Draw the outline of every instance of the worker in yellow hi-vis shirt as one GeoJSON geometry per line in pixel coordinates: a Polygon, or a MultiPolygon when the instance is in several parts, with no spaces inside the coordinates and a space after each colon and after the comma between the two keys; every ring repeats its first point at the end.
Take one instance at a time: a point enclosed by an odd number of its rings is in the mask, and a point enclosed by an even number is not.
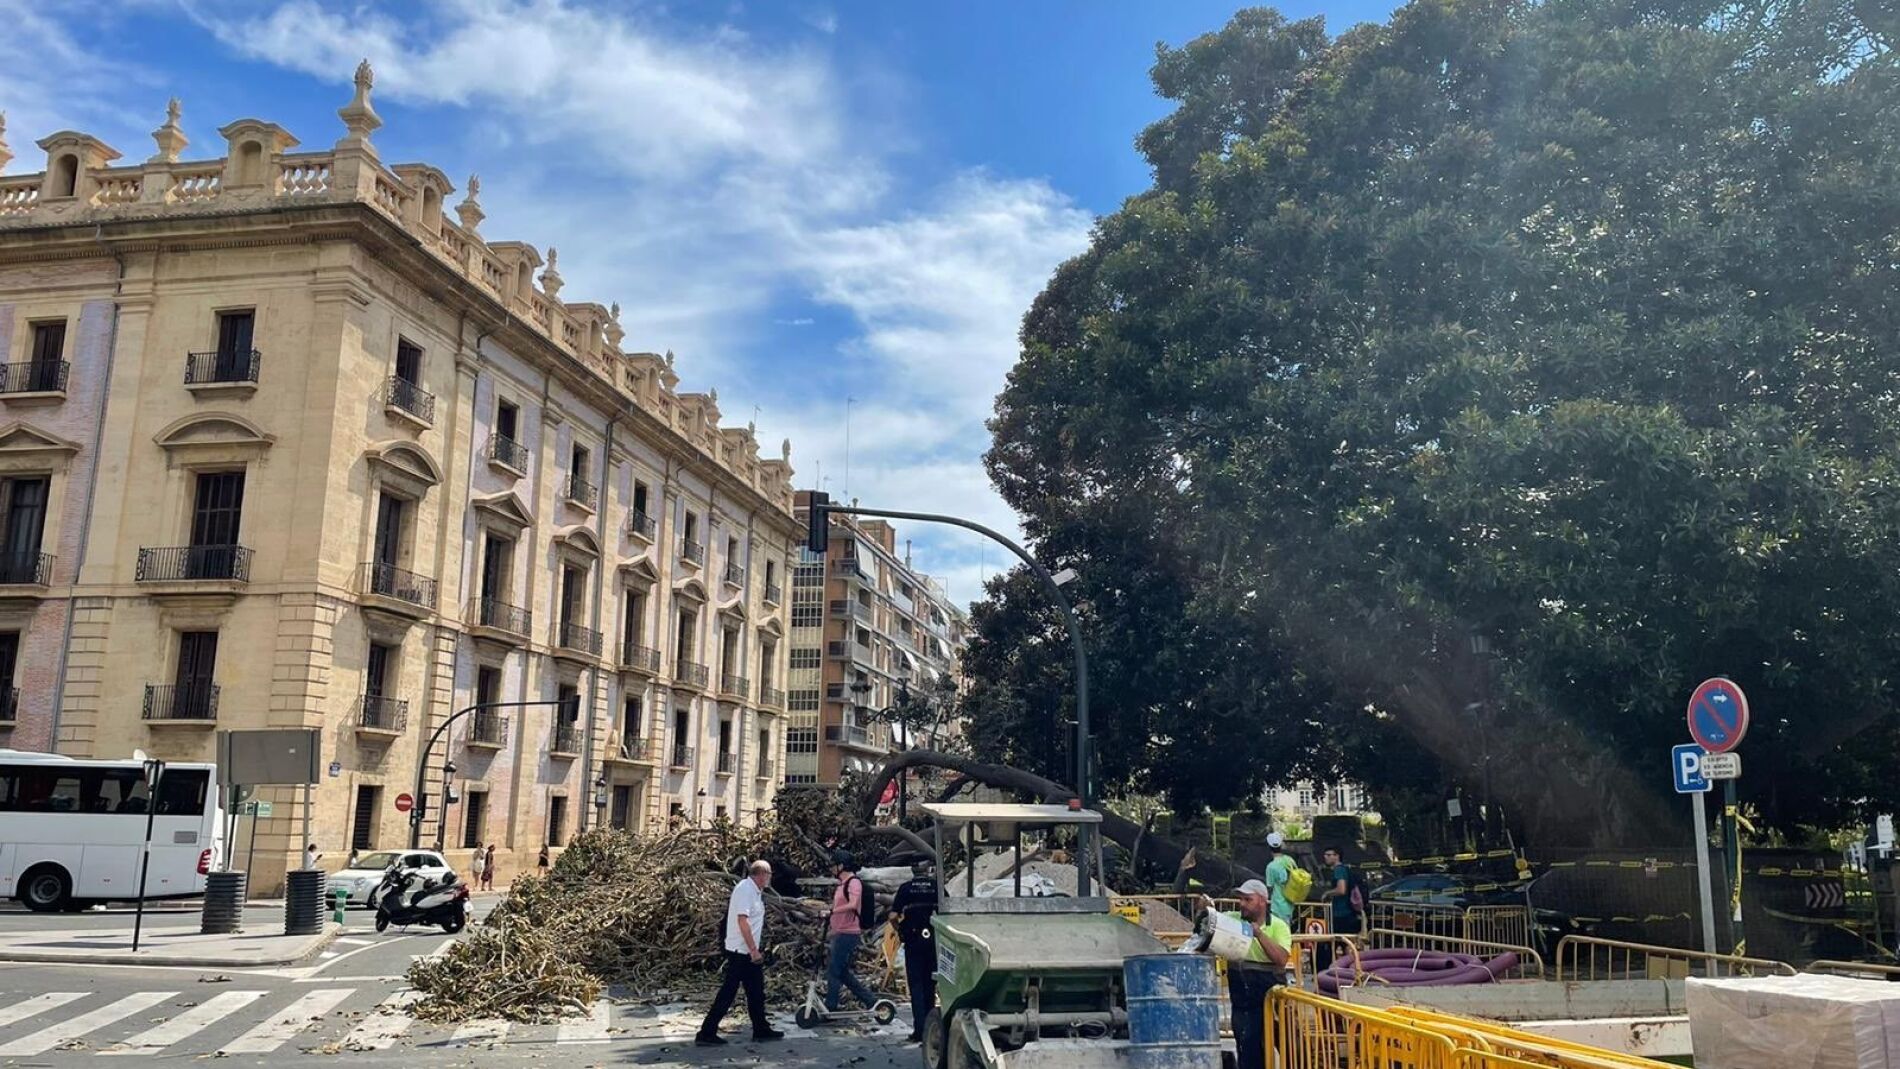
{"type": "MultiPolygon", "coordinates": [[[[1286,921],[1276,915],[1270,907],[1271,890],[1262,881],[1249,879],[1236,890],[1241,906],[1239,912],[1226,914],[1251,923],[1254,935],[1243,961],[1228,963],[1228,984],[1239,1069],[1266,1069],[1266,1003],[1272,988],[1283,983],[1292,948],[1292,933],[1286,921]]],[[[1205,907],[1213,908],[1212,900],[1204,899],[1205,907]]]]}

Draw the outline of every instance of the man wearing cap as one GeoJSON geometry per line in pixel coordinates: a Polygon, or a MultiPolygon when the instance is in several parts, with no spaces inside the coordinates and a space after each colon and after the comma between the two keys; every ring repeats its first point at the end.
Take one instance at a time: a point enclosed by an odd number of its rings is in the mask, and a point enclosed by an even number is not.
{"type": "Polygon", "coordinates": [[[926,1021],[935,1003],[936,944],[932,919],[938,903],[938,885],[929,860],[919,860],[912,865],[913,878],[900,886],[891,905],[890,919],[896,927],[904,949],[906,975],[913,1015],[913,1027],[908,1042],[923,1042],[926,1021]]]}
{"type": "Polygon", "coordinates": [[[1283,852],[1284,838],[1278,831],[1268,834],[1266,841],[1271,857],[1265,871],[1266,884],[1271,889],[1270,906],[1272,914],[1291,926],[1295,907],[1285,892],[1297,864],[1290,854],[1283,852]]]}
{"type": "Polygon", "coordinates": [[[1249,879],[1236,890],[1241,907],[1237,917],[1253,925],[1253,936],[1243,962],[1229,962],[1227,975],[1238,1064],[1238,1069],[1265,1069],[1267,1062],[1265,1050],[1267,1040],[1266,1004],[1272,988],[1284,982],[1286,967],[1291,955],[1292,935],[1288,922],[1274,914],[1270,906],[1271,893],[1265,882],[1249,879]]]}
{"type": "Polygon", "coordinates": [[[839,1008],[840,986],[848,987],[868,1010],[875,1004],[875,998],[850,969],[863,935],[860,910],[863,895],[871,893],[858,875],[859,866],[850,853],[840,850],[834,857],[837,883],[832,900],[829,923],[826,1010],[836,1012],[839,1008]]]}

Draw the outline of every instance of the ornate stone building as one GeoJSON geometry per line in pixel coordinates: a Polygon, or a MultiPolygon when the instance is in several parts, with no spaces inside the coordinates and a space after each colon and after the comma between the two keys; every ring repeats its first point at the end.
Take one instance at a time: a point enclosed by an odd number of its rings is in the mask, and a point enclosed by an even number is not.
{"type": "MultiPolygon", "coordinates": [[[[669,819],[754,818],[781,780],[789,560],[796,543],[789,445],[762,460],[752,427],[721,427],[716,393],[680,393],[672,356],[623,351],[617,307],[563,300],[555,250],[484,238],[475,178],[450,213],[454,184],[428,164],[384,165],[372,143],[371,71],[362,66],[334,148],[306,153],[282,126],[247,118],[223,126],[220,158],[185,163],[176,101],[141,165],[90,135],[63,130],[40,140],[45,170],[11,177],[0,133],[0,499],[6,540],[0,547],[0,745],[89,756],[211,759],[216,728],[320,727],[328,773],[315,794],[315,838],[328,857],[407,844],[411,830],[395,799],[414,790],[423,741],[448,723],[425,768],[427,799],[441,798],[446,774],[454,802],[428,806],[421,842],[442,841],[456,862],[478,843],[495,843],[504,867],[524,865],[595,820],[635,828],[669,819]],[[540,702],[457,717],[469,705],[540,702]]],[[[260,823],[253,887],[270,890],[298,845],[299,791],[265,791],[274,815],[260,823]]]]}

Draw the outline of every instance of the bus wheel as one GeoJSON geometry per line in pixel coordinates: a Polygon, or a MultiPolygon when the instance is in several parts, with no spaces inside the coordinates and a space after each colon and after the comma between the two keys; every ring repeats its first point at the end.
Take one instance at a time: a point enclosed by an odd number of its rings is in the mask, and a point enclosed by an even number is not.
{"type": "Polygon", "coordinates": [[[28,871],[19,883],[19,897],[30,910],[37,912],[56,912],[64,910],[70,901],[72,888],[71,879],[63,869],[56,865],[49,864],[36,867],[28,871]]]}

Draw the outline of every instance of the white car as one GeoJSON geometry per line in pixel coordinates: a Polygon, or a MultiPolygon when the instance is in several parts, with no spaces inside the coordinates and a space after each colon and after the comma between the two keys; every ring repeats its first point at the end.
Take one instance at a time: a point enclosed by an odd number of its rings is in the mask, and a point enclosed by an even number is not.
{"type": "Polygon", "coordinates": [[[330,876],[328,883],[330,890],[343,889],[349,892],[348,905],[374,908],[376,904],[374,895],[390,866],[399,863],[406,870],[420,871],[425,877],[436,879],[453,871],[442,854],[428,850],[404,850],[400,851],[379,851],[360,855],[352,865],[330,876]]]}

